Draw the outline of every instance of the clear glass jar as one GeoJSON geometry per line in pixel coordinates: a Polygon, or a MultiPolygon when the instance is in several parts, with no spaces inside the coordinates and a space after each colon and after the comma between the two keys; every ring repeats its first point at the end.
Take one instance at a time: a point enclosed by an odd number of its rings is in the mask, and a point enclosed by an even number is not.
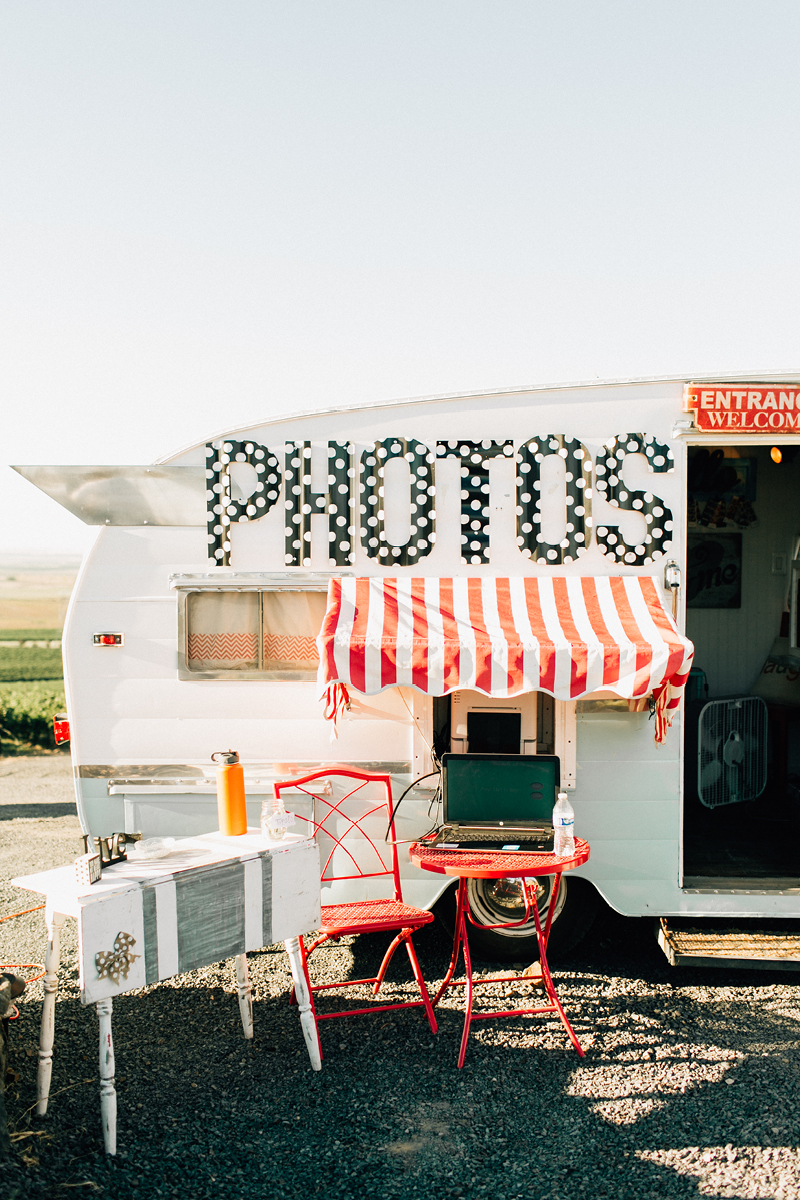
{"type": "Polygon", "coordinates": [[[261,833],[264,838],[271,841],[284,839],[287,831],[287,824],[285,820],[279,819],[287,816],[283,800],[281,796],[262,802],[260,822],[261,833]]]}

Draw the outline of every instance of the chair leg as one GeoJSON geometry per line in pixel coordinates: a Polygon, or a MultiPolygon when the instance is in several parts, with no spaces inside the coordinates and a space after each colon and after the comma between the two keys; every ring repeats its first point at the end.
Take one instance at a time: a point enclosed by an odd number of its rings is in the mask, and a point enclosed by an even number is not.
{"type": "Polygon", "coordinates": [[[406,948],[413,972],[419,988],[431,1030],[435,1035],[438,1031],[438,1027],[430,999],[418,961],[413,943],[411,932],[409,931],[405,941],[406,948]]]}
{"type": "Polygon", "coordinates": [[[390,962],[396,950],[404,939],[406,931],[401,931],[391,943],[384,957],[374,983],[373,994],[378,995],[381,986],[390,962]]]}

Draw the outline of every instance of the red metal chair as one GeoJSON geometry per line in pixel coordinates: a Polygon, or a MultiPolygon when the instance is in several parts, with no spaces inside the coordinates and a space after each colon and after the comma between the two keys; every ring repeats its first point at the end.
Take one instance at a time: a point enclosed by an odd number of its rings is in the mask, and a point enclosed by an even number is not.
{"type": "MultiPolygon", "coordinates": [[[[432,1031],[437,1033],[437,1023],[412,940],[414,931],[435,920],[430,911],[408,905],[403,902],[394,824],[388,834],[388,844],[381,837],[378,845],[365,828],[367,822],[383,811],[387,825],[392,815],[391,777],[347,768],[332,768],[314,772],[300,778],[274,783],[276,798],[286,789],[299,790],[312,798],[312,818],[295,814],[297,818],[312,825],[324,858],[320,883],[391,876],[393,881],[394,898],[357,901],[323,906],[320,933],[308,949],[300,937],[302,959],[316,1021],[420,1006],[424,1008],[432,1031]],[[397,930],[397,935],[388,947],[377,975],[373,978],[312,985],[308,971],[308,958],[323,943],[348,935],[397,930]],[[314,992],[373,984],[373,994],[378,995],[390,961],[401,944],[405,946],[421,996],[420,1000],[378,1005],[329,1013],[316,1013],[314,992]],[[360,782],[339,798],[308,791],[304,786],[318,779],[352,779],[360,782]],[[383,797],[378,803],[371,803],[364,791],[371,783],[382,789],[383,797]],[[359,805],[357,814],[346,811],[355,804],[359,805]]],[[[383,817],[379,827],[383,835],[383,817]]]]}

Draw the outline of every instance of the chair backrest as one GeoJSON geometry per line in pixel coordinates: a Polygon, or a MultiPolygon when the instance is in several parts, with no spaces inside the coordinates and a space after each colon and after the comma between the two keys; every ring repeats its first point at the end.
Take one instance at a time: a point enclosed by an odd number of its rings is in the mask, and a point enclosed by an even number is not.
{"type": "Polygon", "coordinates": [[[395,900],[402,901],[398,856],[393,823],[388,833],[384,832],[383,818],[379,818],[381,835],[377,837],[377,831],[368,832],[366,826],[369,822],[375,827],[375,815],[384,812],[387,829],[391,819],[393,806],[390,776],[337,767],[319,770],[301,777],[275,782],[274,789],[277,798],[287,789],[301,792],[312,799],[312,818],[296,813],[296,817],[313,827],[314,835],[327,853],[321,869],[321,883],[329,884],[335,881],[392,876],[394,885],[395,900]],[[335,788],[330,796],[306,789],[306,785],[322,779],[346,779],[345,794],[337,797],[335,788]],[[368,785],[378,785],[380,800],[370,796],[376,789],[368,785]],[[349,786],[349,781],[356,781],[355,786],[349,786]]]}

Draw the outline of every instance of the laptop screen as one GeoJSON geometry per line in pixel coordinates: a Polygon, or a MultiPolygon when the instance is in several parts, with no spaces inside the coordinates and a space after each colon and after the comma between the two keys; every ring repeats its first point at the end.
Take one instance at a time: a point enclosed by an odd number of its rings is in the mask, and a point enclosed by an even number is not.
{"type": "Polygon", "coordinates": [[[560,760],[554,755],[486,754],[459,754],[447,753],[442,756],[443,816],[446,823],[496,824],[500,822],[541,825],[551,825],[553,808],[560,779],[560,760]]]}

